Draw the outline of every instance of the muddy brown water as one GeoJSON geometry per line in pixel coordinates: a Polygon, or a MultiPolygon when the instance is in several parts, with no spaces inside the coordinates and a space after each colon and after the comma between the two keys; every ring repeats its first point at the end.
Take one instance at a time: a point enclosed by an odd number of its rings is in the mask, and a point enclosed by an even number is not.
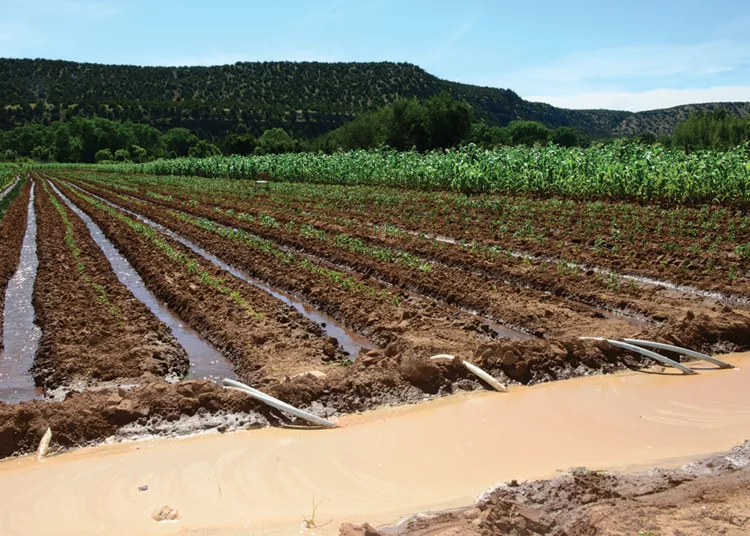
{"type": "Polygon", "coordinates": [[[353,358],[357,356],[362,348],[366,350],[375,348],[374,344],[364,337],[338,323],[335,319],[306,303],[299,301],[291,295],[277,288],[271,286],[226,263],[216,256],[162,225],[126,208],[122,207],[92,193],[86,191],[71,183],[70,186],[79,190],[116,209],[135,217],[144,223],[158,230],[191,250],[224,271],[245,282],[263,290],[284,303],[291,306],[305,317],[319,325],[328,336],[336,338],[341,347],[353,358]]]}
{"type": "Polygon", "coordinates": [[[120,282],[162,322],[168,326],[176,340],[187,352],[190,363],[189,379],[210,379],[218,382],[223,378],[236,378],[230,361],[197,333],[186,325],[168,308],[151,293],[133,267],[117,250],[91,218],[66,197],[55,185],[50,182],[51,186],[71,210],[82,219],[94,241],[104,254],[120,282]]]}
{"type": "Polygon", "coordinates": [[[36,387],[29,371],[38,347],[41,331],[34,323],[35,312],[32,302],[33,291],[38,265],[36,244],[37,236],[36,213],[34,207],[36,185],[32,183],[27,215],[27,225],[22,244],[18,268],[10,280],[6,289],[3,323],[4,346],[0,355],[0,402],[15,403],[40,397],[43,393],[36,387]]]}
{"type": "Polygon", "coordinates": [[[483,492],[504,481],[549,477],[571,467],[586,466],[592,469],[641,470],[651,466],[672,467],[713,452],[724,451],[750,437],[750,353],[724,356],[739,369],[719,370],[698,362],[693,365],[701,374],[689,376],[667,370],[662,373],[628,372],[616,375],[588,377],[527,387],[512,387],[508,394],[482,392],[446,398],[413,406],[383,409],[341,418],[337,430],[270,429],[116,444],[62,454],[38,462],[32,457],[0,461],[0,518],[6,534],[38,534],[54,526],[57,535],[114,534],[302,534],[335,535],[341,522],[391,522],[415,512],[469,505],[483,492]],[[151,513],[166,505],[178,510],[182,518],[172,523],[157,523],[151,513]],[[301,529],[302,518],[311,514],[313,500],[320,501],[316,521],[330,524],[309,532],[301,529]]]}

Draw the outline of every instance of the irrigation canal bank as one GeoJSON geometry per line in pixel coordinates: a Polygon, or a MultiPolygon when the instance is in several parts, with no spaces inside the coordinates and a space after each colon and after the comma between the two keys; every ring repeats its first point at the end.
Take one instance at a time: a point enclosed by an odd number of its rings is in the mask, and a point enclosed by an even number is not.
{"type": "Polygon", "coordinates": [[[672,370],[635,372],[547,383],[530,387],[512,387],[509,394],[483,392],[445,398],[414,406],[388,408],[341,418],[337,430],[266,429],[172,440],[161,439],[101,446],[58,455],[37,463],[32,456],[0,462],[1,493],[0,516],[7,534],[34,534],[54,520],[57,534],[137,533],[142,534],[257,534],[286,535],[299,533],[303,516],[310,516],[312,500],[323,501],[316,512],[318,523],[333,522],[314,531],[317,535],[336,535],[341,522],[393,522],[402,515],[471,504],[478,494],[501,482],[546,477],[571,467],[587,466],[592,469],[638,470],[653,466],[674,467],[696,457],[728,449],[750,437],[750,353],[722,356],[738,369],[721,370],[704,363],[693,364],[702,373],[688,376],[672,370]],[[178,509],[182,518],[166,524],[154,521],[151,514],[165,505],[178,509]]]}

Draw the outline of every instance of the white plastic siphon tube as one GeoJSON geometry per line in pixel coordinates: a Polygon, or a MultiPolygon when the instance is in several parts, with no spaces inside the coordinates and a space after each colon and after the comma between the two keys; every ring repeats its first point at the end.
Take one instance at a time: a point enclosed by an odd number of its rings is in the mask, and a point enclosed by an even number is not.
{"type": "MultiPolygon", "coordinates": [[[[466,361],[462,361],[465,368],[484,381],[496,390],[500,392],[507,392],[506,386],[504,385],[482,369],[466,361]]],[[[430,357],[431,360],[451,360],[455,358],[454,356],[447,354],[440,354],[430,357]]]]}
{"type": "Polygon", "coordinates": [[[226,388],[240,391],[270,406],[320,426],[335,428],[337,425],[325,419],[299,409],[238,381],[224,378],[222,382],[226,388]]]}
{"type": "Polygon", "coordinates": [[[735,368],[734,366],[718,359],[705,354],[674,345],[645,340],[624,338],[623,341],[630,344],[665,350],[670,351],[701,360],[704,360],[715,364],[722,368],[735,368]]]}
{"type": "Polygon", "coordinates": [[[624,342],[598,337],[579,337],[579,340],[589,340],[604,341],[613,346],[638,353],[655,360],[678,369],[687,375],[697,374],[697,372],[671,359],[665,357],[652,351],[624,342]]]}

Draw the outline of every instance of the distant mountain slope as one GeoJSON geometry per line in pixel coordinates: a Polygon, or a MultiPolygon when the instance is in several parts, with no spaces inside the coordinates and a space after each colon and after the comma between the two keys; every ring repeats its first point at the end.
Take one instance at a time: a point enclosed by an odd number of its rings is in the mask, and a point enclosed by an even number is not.
{"type": "Polygon", "coordinates": [[[697,111],[710,112],[718,109],[722,109],[739,116],[745,116],[750,114],[750,102],[720,102],[718,103],[690,104],[670,108],[639,112],[631,115],[618,124],[613,130],[614,136],[631,136],[648,132],[658,135],[670,134],[677,124],[686,120],[691,113],[697,111]]]}
{"type": "MultiPolygon", "coordinates": [[[[426,97],[447,89],[456,97],[465,99],[474,107],[477,117],[495,125],[503,126],[515,119],[538,120],[551,127],[570,125],[595,138],[645,132],[666,133],[687,115],[688,106],[640,113],[605,110],[569,110],[524,100],[511,90],[480,87],[441,80],[414,65],[402,63],[327,63],[259,62],[210,67],[147,67],[88,64],[61,61],[0,59],[0,130],[31,123],[48,123],[77,115],[147,123],[163,130],[177,126],[186,127],[208,137],[248,131],[258,134],[267,128],[282,127],[300,136],[313,137],[335,128],[359,113],[385,105],[403,97],[426,97]]],[[[736,113],[748,113],[749,103],[730,103],[731,110],[736,113]]]]}

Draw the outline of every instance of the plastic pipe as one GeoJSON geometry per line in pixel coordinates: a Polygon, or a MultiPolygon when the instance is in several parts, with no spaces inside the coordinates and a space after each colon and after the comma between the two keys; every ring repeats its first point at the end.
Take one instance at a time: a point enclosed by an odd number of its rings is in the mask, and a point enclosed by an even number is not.
{"type": "Polygon", "coordinates": [[[684,348],[673,345],[651,341],[635,339],[630,339],[624,338],[623,341],[630,344],[670,351],[698,359],[708,361],[715,364],[724,369],[735,368],[734,366],[730,364],[708,355],[684,348]]]}
{"type": "MultiPolygon", "coordinates": [[[[462,361],[465,368],[484,381],[496,390],[500,392],[507,392],[506,386],[504,385],[482,369],[466,361],[462,361]]],[[[431,360],[450,360],[454,359],[454,356],[447,354],[440,354],[430,357],[431,360]]]]}
{"type": "Polygon", "coordinates": [[[605,341],[611,345],[617,347],[635,352],[651,358],[664,364],[671,366],[680,370],[687,375],[697,374],[697,372],[673,360],[651,351],[632,344],[600,337],[578,337],[582,340],[590,340],[605,341]]]}
{"type": "Polygon", "coordinates": [[[336,424],[290,405],[247,385],[237,381],[225,378],[222,382],[226,388],[241,391],[250,396],[270,406],[320,426],[335,428],[336,424]]]}

